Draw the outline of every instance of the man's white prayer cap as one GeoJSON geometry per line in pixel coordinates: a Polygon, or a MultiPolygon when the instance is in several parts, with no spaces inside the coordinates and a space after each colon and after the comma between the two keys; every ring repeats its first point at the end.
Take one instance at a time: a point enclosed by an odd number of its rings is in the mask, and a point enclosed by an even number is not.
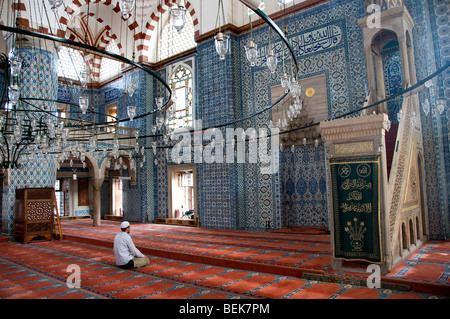
{"type": "Polygon", "coordinates": [[[121,223],[121,229],[125,229],[130,226],[130,223],[127,221],[125,221],[121,223]]]}

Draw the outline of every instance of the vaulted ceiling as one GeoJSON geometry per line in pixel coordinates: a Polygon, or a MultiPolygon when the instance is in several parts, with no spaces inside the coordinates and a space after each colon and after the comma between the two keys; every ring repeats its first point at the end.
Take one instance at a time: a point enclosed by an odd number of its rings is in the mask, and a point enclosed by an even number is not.
{"type": "MultiPolygon", "coordinates": [[[[156,62],[155,49],[157,36],[168,21],[170,8],[176,4],[176,0],[137,0],[130,17],[126,20],[121,14],[119,0],[65,0],[56,11],[52,10],[48,0],[3,0],[0,18],[0,24],[21,27],[55,35],[77,41],[86,42],[90,45],[104,49],[112,39],[116,41],[123,56],[133,59],[133,53],[137,61],[156,62]]],[[[217,19],[218,13],[218,0],[190,0],[185,2],[186,9],[192,19],[196,38],[207,34],[218,27],[217,19]]],[[[239,28],[249,23],[247,12],[248,8],[238,0],[223,0],[225,19],[221,24],[232,25],[239,28]]],[[[305,7],[316,4],[325,0],[288,0],[284,7],[279,5],[277,0],[264,0],[264,10],[267,15],[281,13],[287,8],[297,5],[305,7]]],[[[3,34],[8,41],[9,34],[3,34]]]]}

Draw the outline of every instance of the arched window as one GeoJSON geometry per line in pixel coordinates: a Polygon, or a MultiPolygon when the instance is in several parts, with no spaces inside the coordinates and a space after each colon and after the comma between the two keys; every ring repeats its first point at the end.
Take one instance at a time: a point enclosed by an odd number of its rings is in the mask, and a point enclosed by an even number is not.
{"type": "MultiPolygon", "coordinates": [[[[110,59],[106,57],[103,57],[101,61],[100,72],[100,82],[104,81],[115,76],[121,72],[121,62],[116,60],[110,59]]],[[[118,46],[114,40],[111,40],[105,50],[108,52],[120,55],[119,49],[118,46]]]]}
{"type": "Polygon", "coordinates": [[[59,65],[58,76],[61,77],[72,80],[80,80],[80,73],[86,69],[86,64],[84,59],[80,51],[75,49],[64,46],[62,46],[58,51],[59,65]]]}
{"type": "Polygon", "coordinates": [[[174,103],[172,106],[172,113],[169,119],[169,125],[171,129],[174,129],[193,126],[193,74],[190,68],[184,65],[178,65],[174,70],[169,79],[169,84],[172,90],[174,103]]]}
{"type": "Polygon", "coordinates": [[[174,28],[170,22],[170,20],[164,28],[162,32],[159,47],[159,59],[163,60],[170,57],[182,52],[186,51],[197,46],[194,37],[195,32],[192,17],[187,12],[186,17],[185,25],[181,31],[179,32],[174,28]]]}

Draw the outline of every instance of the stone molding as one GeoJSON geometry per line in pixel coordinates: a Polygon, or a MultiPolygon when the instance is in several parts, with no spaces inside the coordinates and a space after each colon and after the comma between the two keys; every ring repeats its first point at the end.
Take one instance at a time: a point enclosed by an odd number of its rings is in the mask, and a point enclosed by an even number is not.
{"type": "Polygon", "coordinates": [[[328,141],[353,140],[358,138],[365,137],[384,136],[386,130],[390,129],[390,123],[387,113],[366,115],[349,118],[345,118],[327,121],[320,123],[321,135],[324,140],[328,141]]]}

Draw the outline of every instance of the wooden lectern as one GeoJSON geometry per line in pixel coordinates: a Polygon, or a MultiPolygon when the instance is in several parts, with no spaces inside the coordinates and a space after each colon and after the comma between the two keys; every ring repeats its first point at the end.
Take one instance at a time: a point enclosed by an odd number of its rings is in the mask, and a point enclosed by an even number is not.
{"type": "Polygon", "coordinates": [[[54,207],[55,209],[54,191],[54,187],[48,187],[46,188],[32,188],[16,189],[15,214],[15,223],[14,236],[15,240],[21,239],[23,243],[27,243],[35,237],[42,236],[52,241],[55,229],[54,222],[55,224],[54,207]]]}

